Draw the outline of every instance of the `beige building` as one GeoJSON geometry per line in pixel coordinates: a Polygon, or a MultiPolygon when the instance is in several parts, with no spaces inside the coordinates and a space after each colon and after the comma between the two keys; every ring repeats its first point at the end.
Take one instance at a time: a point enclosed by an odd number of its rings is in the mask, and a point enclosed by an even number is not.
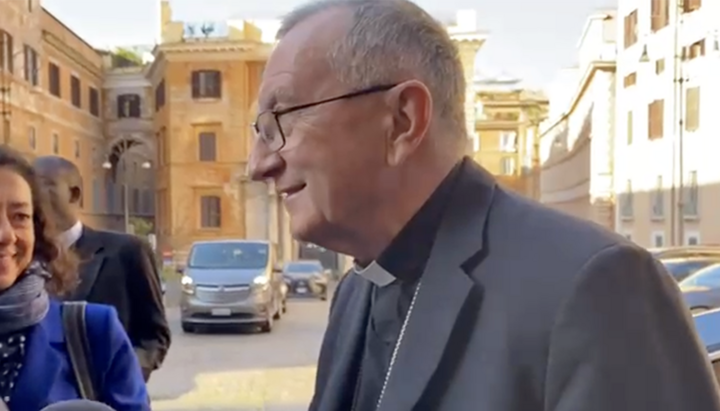
{"type": "Polygon", "coordinates": [[[720,168],[718,164],[720,117],[717,113],[720,102],[720,59],[717,35],[720,25],[717,2],[702,2],[698,0],[641,2],[620,0],[617,30],[619,41],[617,96],[617,128],[615,146],[615,189],[618,194],[616,222],[618,231],[644,246],[664,246],[686,244],[720,244],[720,215],[717,211],[720,200],[720,168]]]}
{"type": "Polygon", "coordinates": [[[541,171],[540,176],[540,201],[548,206],[581,218],[590,220],[611,229],[615,227],[613,183],[613,145],[615,137],[615,52],[616,22],[614,11],[591,16],[587,21],[578,44],[578,67],[563,71],[556,85],[550,92],[550,118],[541,126],[540,147],[541,171]]]}
{"type": "Polygon", "coordinates": [[[535,199],[539,199],[539,125],[547,116],[548,101],[543,93],[523,87],[520,80],[510,77],[498,77],[478,80],[474,81],[475,95],[475,131],[477,142],[473,154],[474,159],[496,176],[501,184],[526,196],[535,199]]]}
{"type": "MultiPolygon", "coordinates": [[[[81,219],[88,224],[103,228],[123,229],[123,207],[115,205],[108,197],[110,179],[105,179],[109,172],[103,166],[113,155],[118,139],[113,125],[109,130],[105,121],[110,112],[104,94],[107,90],[105,82],[109,72],[113,72],[112,59],[108,53],[100,53],[45,9],[38,0],[22,1],[0,1],[0,133],[3,142],[21,151],[29,158],[42,155],[58,155],[74,161],[83,175],[84,191],[81,219]]],[[[143,210],[146,218],[155,213],[152,207],[142,209],[143,200],[153,196],[139,193],[146,187],[135,182],[145,180],[139,175],[136,180],[128,180],[128,196],[131,200],[130,216],[134,217],[143,210]]],[[[121,201],[119,194],[112,200],[121,201]]]]}

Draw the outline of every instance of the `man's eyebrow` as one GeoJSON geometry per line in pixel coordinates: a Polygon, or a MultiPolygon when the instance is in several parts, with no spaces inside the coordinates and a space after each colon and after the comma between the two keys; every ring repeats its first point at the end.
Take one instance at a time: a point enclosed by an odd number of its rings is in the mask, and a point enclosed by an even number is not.
{"type": "Polygon", "coordinates": [[[14,201],[10,203],[10,208],[13,209],[21,209],[30,208],[31,206],[32,205],[28,202],[20,201],[14,201]]]}

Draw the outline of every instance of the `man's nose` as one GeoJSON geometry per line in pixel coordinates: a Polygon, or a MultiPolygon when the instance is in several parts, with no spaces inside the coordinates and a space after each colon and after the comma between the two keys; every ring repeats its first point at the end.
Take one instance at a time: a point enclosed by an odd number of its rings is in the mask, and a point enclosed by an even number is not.
{"type": "Polygon", "coordinates": [[[0,244],[6,245],[14,243],[16,239],[15,231],[9,219],[5,213],[0,213],[0,244]]]}
{"type": "Polygon", "coordinates": [[[247,167],[247,175],[254,181],[261,181],[273,178],[275,176],[281,171],[284,163],[282,157],[276,152],[269,150],[266,145],[259,141],[256,141],[253,145],[250,154],[247,167]]]}

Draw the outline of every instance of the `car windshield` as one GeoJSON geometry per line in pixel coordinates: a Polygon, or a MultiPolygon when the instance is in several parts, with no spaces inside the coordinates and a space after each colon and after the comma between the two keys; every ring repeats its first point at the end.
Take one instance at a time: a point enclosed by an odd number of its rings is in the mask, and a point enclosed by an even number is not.
{"type": "Polygon", "coordinates": [[[714,310],[698,315],[694,316],[695,325],[698,335],[705,346],[714,350],[715,352],[720,346],[720,310],[714,310]]]}
{"type": "Polygon", "coordinates": [[[318,263],[308,262],[306,263],[290,263],[286,265],[285,271],[291,273],[306,273],[322,271],[322,266],[318,263]]]}
{"type": "Polygon", "coordinates": [[[684,260],[675,260],[673,261],[662,261],[665,267],[676,281],[680,281],[699,270],[716,262],[717,261],[705,260],[690,261],[684,260]]]}
{"type": "Polygon", "coordinates": [[[194,245],[190,254],[189,262],[188,266],[194,268],[222,268],[251,269],[258,269],[266,267],[268,262],[269,247],[267,243],[237,242],[218,242],[216,243],[203,243],[194,245]]]}
{"type": "Polygon", "coordinates": [[[715,264],[702,269],[701,269],[684,280],[679,283],[679,287],[697,287],[720,288],[720,264],[715,264]]]}

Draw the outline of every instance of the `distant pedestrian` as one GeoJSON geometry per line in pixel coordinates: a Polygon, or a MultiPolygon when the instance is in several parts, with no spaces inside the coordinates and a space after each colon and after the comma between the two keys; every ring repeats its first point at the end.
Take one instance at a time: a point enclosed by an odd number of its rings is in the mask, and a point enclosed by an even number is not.
{"type": "Polygon", "coordinates": [[[47,406],[61,401],[85,398],[101,401],[119,411],[149,411],[148,395],[138,362],[114,307],[95,304],[68,306],[56,299],[71,290],[77,285],[77,259],[67,250],[58,244],[52,219],[47,213],[47,198],[41,189],[31,166],[21,155],[5,145],[0,150],[0,410],[5,406],[11,411],[38,411],[47,406]]]}
{"type": "Polygon", "coordinates": [[[157,264],[149,245],[133,235],[97,230],[81,223],[78,217],[78,213],[83,195],[83,183],[78,169],[71,161],[55,156],[43,156],[36,159],[33,165],[50,197],[52,215],[61,231],[60,241],[79,255],[82,262],[80,269],[80,284],[69,300],[86,301],[111,305],[115,307],[135,349],[146,381],[150,378],[151,373],[160,367],[170,346],[171,337],[165,314],[161,287],[157,264]]]}
{"type": "Polygon", "coordinates": [[[355,257],[357,267],[341,281],[334,297],[328,327],[320,354],[312,411],[719,411],[720,400],[707,358],[672,279],[647,252],[622,237],[591,224],[551,210],[499,187],[493,176],[464,154],[467,145],[464,71],[456,48],[444,27],[408,0],[326,0],[303,5],[289,14],[280,25],[279,42],[267,64],[259,94],[259,113],[255,127],[257,138],[248,167],[254,180],[272,180],[284,199],[295,238],[355,257]]]}

